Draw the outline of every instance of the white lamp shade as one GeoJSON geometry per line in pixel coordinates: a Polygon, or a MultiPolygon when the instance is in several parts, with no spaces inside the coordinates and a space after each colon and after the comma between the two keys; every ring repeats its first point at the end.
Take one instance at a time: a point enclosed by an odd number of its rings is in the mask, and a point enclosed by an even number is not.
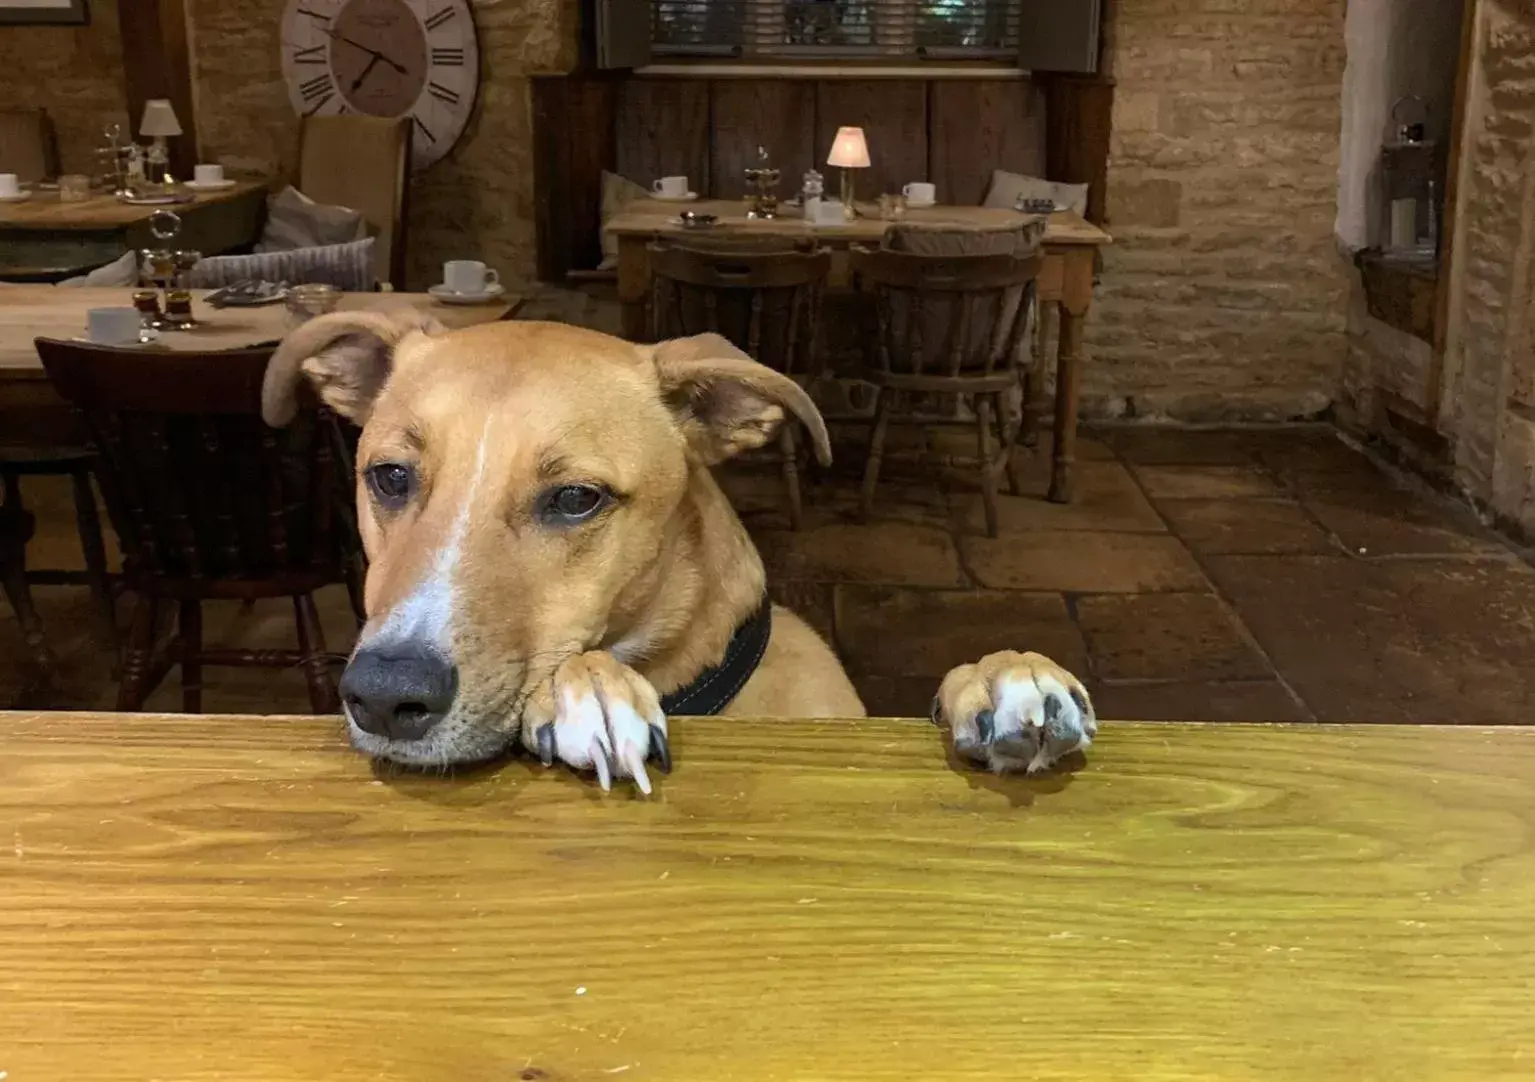
{"type": "Polygon", "coordinates": [[[168,136],[178,136],[182,134],[182,130],[169,99],[150,99],[146,101],[140,127],[140,134],[153,137],[168,136]]]}
{"type": "Polygon", "coordinates": [[[867,168],[871,165],[868,149],[863,130],[859,127],[840,127],[837,133],[827,159],[827,164],[844,168],[867,168]]]}

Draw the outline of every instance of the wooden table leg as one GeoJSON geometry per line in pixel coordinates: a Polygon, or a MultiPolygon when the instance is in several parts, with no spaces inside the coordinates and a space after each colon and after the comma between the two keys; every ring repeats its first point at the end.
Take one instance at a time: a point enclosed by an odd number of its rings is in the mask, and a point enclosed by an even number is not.
{"type": "Polygon", "coordinates": [[[1073,483],[1084,314],[1074,313],[1063,305],[1060,314],[1060,330],[1054,422],[1052,470],[1048,498],[1051,502],[1070,503],[1073,497],[1073,483]]]}
{"type": "Polygon", "coordinates": [[[647,238],[634,236],[619,237],[617,279],[617,289],[621,310],[621,324],[623,337],[632,342],[646,342],[650,340],[648,309],[651,280],[647,246],[649,242],[647,238]]]}
{"type": "Polygon", "coordinates": [[[1025,376],[1023,404],[1018,442],[1031,448],[1037,446],[1041,419],[1045,411],[1045,374],[1052,355],[1051,343],[1058,303],[1041,298],[1037,303],[1035,338],[1033,344],[1033,362],[1025,376]]]}
{"type": "Polygon", "coordinates": [[[1073,497],[1073,476],[1083,345],[1084,322],[1091,303],[1095,255],[1093,248],[1083,247],[1067,253],[1063,261],[1059,313],[1059,339],[1057,353],[1056,391],[1051,481],[1047,496],[1051,502],[1070,503],[1073,497]]]}

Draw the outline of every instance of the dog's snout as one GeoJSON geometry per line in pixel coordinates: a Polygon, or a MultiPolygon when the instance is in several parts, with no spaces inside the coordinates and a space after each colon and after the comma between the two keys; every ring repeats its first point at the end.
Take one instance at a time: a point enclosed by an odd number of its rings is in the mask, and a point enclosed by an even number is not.
{"type": "Polygon", "coordinates": [[[369,733],[399,742],[423,738],[450,710],[456,693],[457,667],[435,650],[406,644],[391,649],[368,647],[359,650],[346,667],[340,683],[341,696],[355,725],[369,733]]]}

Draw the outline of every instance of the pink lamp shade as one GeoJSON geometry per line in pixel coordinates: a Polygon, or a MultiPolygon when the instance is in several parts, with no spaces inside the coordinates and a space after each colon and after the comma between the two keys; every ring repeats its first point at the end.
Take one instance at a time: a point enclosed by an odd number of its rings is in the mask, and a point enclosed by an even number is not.
{"type": "Polygon", "coordinates": [[[870,158],[864,133],[861,127],[840,127],[837,133],[827,159],[827,164],[844,168],[870,168],[870,158]]]}

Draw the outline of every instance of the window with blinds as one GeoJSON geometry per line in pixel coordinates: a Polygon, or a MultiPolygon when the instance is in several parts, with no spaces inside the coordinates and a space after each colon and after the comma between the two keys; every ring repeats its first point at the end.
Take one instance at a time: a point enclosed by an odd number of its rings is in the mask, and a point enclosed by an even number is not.
{"type": "Polygon", "coordinates": [[[656,56],[733,57],[785,60],[883,58],[926,59],[1018,59],[1020,12],[1024,0],[651,0],[652,52],[656,56]]]}

